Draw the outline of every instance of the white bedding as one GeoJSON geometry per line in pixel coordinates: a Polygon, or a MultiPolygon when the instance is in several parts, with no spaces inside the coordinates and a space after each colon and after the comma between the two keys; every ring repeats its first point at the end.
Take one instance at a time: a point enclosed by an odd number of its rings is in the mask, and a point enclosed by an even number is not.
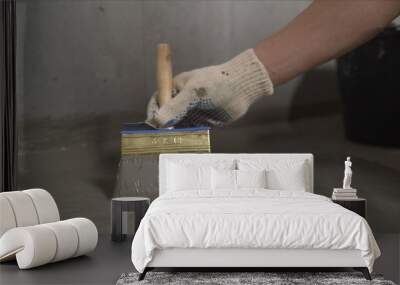
{"type": "Polygon", "coordinates": [[[328,198],[318,195],[305,192],[250,189],[237,191],[221,191],[212,194],[207,192],[189,191],[166,193],[155,200],[152,204],[141,222],[132,244],[132,261],[137,270],[141,273],[151,260],[155,249],[176,248],[254,248],[323,249],[359,249],[367,267],[372,272],[374,260],[380,255],[380,251],[372,234],[370,227],[362,217],[332,202],[328,198]]]}

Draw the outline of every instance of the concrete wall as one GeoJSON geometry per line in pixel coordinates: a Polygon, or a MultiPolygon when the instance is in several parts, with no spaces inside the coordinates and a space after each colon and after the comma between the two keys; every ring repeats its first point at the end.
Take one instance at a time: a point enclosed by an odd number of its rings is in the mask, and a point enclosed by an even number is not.
{"type": "MultiPolygon", "coordinates": [[[[117,1],[19,1],[19,9],[26,8],[25,48],[23,53],[25,65],[24,74],[26,91],[24,96],[25,118],[34,119],[48,118],[55,119],[71,116],[85,116],[127,111],[139,119],[143,117],[146,104],[149,97],[155,89],[154,79],[155,49],[158,42],[169,42],[173,49],[174,73],[206,65],[221,63],[243,50],[252,46],[283,26],[308,5],[307,1],[117,1]]],[[[287,114],[294,88],[299,83],[300,79],[278,89],[276,93],[281,95],[262,102],[255,109],[264,111],[268,107],[270,116],[284,118],[287,114]]]]}
{"type": "MultiPolygon", "coordinates": [[[[122,123],[139,121],[145,119],[145,106],[155,87],[154,73],[156,44],[160,42],[169,42],[173,48],[174,73],[194,68],[223,62],[241,51],[254,45],[286,24],[308,5],[310,1],[156,1],[94,0],[72,1],[45,0],[30,1],[18,1],[18,101],[20,105],[20,167],[19,184],[21,188],[44,187],[53,193],[60,206],[61,213],[65,218],[78,215],[91,217],[104,233],[109,228],[109,199],[113,196],[119,157],[119,133],[122,123]]],[[[342,159],[350,148],[338,148],[327,143],[329,151],[302,140],[303,136],[287,122],[314,116],[331,115],[339,117],[340,101],[337,93],[334,61],[330,62],[276,89],[276,95],[260,101],[244,119],[224,130],[215,130],[213,134],[213,150],[220,152],[284,152],[305,151],[321,154],[329,153],[328,165],[335,165],[335,175],[327,178],[340,183],[342,159]],[[237,134],[247,133],[245,143],[237,142],[237,134]]],[[[379,223],[379,215],[374,222],[379,230],[391,232],[400,230],[388,222],[379,223]]],[[[338,119],[339,128],[331,130],[329,136],[343,138],[343,130],[338,119]]],[[[319,193],[329,195],[331,187],[339,185],[326,184],[319,193]]],[[[325,129],[324,125],[316,125],[314,130],[303,130],[318,135],[318,128],[325,129]]],[[[351,146],[351,151],[357,153],[359,148],[351,146]]],[[[324,185],[325,180],[321,180],[317,185],[324,185]]],[[[393,210],[384,217],[397,213],[393,210]]]]}

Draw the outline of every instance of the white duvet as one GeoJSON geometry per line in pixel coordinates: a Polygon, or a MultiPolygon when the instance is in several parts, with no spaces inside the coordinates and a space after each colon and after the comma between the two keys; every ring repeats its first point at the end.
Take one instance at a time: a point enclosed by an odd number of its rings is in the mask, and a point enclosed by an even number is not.
{"type": "Polygon", "coordinates": [[[304,192],[249,189],[231,192],[219,192],[217,198],[214,194],[195,191],[172,192],[163,195],[154,201],[141,222],[132,244],[132,261],[137,270],[141,273],[151,260],[155,249],[176,248],[241,248],[340,249],[359,249],[367,266],[372,273],[373,262],[381,254],[367,222],[360,216],[332,202],[328,198],[318,195],[304,192]]]}

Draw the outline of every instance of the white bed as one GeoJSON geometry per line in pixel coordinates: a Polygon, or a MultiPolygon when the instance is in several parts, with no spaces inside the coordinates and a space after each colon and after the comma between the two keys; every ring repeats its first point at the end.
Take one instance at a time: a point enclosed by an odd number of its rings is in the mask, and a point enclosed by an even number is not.
{"type": "MultiPolygon", "coordinates": [[[[153,202],[141,223],[132,243],[132,260],[142,279],[147,270],[156,267],[286,267],[352,267],[361,269],[368,279],[374,260],[379,256],[380,252],[368,224],[362,217],[331,202],[328,198],[313,194],[313,156],[309,154],[162,154],[159,163],[159,185],[160,197],[153,202]],[[205,180],[202,176],[203,167],[212,167],[213,171],[220,169],[228,173],[232,170],[244,168],[243,174],[257,172],[260,166],[266,166],[273,175],[267,179],[276,189],[271,190],[262,188],[218,189],[202,185],[205,180]],[[177,189],[185,183],[175,183],[176,180],[196,180],[192,189],[177,189]],[[186,169],[200,169],[199,175],[191,177],[186,169]],[[286,186],[294,189],[277,189],[286,186]],[[180,165],[185,168],[175,168],[180,165]]],[[[239,183],[237,174],[235,182],[239,183]]]]}

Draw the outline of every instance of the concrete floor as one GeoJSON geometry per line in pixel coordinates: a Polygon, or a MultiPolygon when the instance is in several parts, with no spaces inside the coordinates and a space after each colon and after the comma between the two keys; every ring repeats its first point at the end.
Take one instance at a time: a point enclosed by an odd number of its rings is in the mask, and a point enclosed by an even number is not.
{"type": "MultiPolygon", "coordinates": [[[[28,270],[19,270],[15,262],[10,262],[0,265],[0,284],[5,285],[16,285],[29,284],[33,285],[54,284],[115,284],[121,274],[125,272],[130,272],[135,271],[130,260],[130,241],[126,241],[121,243],[115,243],[110,241],[109,236],[101,236],[99,242],[97,249],[89,255],[28,270]]],[[[382,274],[388,279],[398,283],[400,279],[400,235],[376,235],[377,240],[383,254],[376,262],[374,272],[382,274]]]]}
{"type": "Polygon", "coordinates": [[[100,236],[98,245],[95,251],[86,256],[84,256],[27,270],[19,270],[15,262],[8,262],[0,265],[0,284],[5,285],[16,285],[29,284],[33,285],[46,284],[115,284],[122,273],[127,272],[132,272],[134,268],[130,260],[130,242],[115,243],[111,241],[109,236],[100,236]]]}

